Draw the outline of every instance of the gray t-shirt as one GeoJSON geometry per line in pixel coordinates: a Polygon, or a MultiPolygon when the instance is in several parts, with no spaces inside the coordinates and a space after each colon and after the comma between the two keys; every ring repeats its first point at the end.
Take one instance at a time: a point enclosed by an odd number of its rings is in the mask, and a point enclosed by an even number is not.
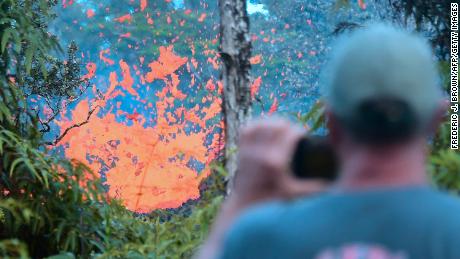
{"type": "Polygon", "coordinates": [[[324,259],[405,259],[409,258],[426,259],[460,259],[460,200],[456,197],[445,194],[428,187],[417,187],[393,188],[343,193],[327,193],[286,203],[277,202],[261,205],[248,210],[240,217],[227,235],[222,253],[219,257],[224,259],[247,258],[301,258],[324,259]]]}

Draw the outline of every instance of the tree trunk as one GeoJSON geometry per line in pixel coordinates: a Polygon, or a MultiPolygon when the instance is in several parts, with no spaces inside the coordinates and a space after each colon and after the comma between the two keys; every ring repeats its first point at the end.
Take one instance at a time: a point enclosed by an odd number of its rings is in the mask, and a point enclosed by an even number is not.
{"type": "Polygon", "coordinates": [[[233,185],[233,179],[237,170],[237,145],[238,133],[240,126],[246,122],[250,116],[251,110],[250,79],[249,73],[251,66],[249,61],[251,53],[251,42],[249,34],[249,20],[247,12],[246,0],[219,0],[220,20],[220,29],[221,37],[220,54],[222,62],[221,78],[223,85],[223,108],[225,127],[225,168],[228,173],[228,177],[227,194],[229,194],[233,185]]]}

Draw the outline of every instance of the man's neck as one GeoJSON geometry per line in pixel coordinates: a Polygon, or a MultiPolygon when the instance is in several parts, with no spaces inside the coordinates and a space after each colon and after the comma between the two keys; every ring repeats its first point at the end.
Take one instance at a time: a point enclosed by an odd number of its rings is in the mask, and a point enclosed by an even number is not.
{"type": "Polygon", "coordinates": [[[428,181],[425,168],[425,156],[424,143],[421,139],[420,141],[415,141],[409,144],[383,149],[379,149],[354,146],[345,154],[340,177],[335,188],[342,190],[354,190],[374,188],[379,188],[403,186],[420,185],[426,185],[428,181]]]}

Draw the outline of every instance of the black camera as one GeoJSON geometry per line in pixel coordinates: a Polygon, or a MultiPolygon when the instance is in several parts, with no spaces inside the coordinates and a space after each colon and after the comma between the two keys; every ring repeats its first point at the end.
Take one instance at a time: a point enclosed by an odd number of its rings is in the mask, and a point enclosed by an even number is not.
{"type": "Polygon", "coordinates": [[[297,144],[291,164],[291,169],[295,176],[296,177],[302,179],[322,179],[328,181],[332,181],[336,179],[338,174],[339,166],[338,158],[332,146],[325,136],[305,136],[297,144]]]}

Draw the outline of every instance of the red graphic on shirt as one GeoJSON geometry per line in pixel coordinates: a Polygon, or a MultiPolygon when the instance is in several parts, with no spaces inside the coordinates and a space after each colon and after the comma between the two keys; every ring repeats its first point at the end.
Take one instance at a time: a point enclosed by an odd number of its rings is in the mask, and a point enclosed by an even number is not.
{"type": "Polygon", "coordinates": [[[404,252],[391,252],[379,245],[355,244],[348,244],[350,245],[345,245],[339,248],[329,248],[319,253],[314,259],[406,259],[408,258],[404,252]]]}

